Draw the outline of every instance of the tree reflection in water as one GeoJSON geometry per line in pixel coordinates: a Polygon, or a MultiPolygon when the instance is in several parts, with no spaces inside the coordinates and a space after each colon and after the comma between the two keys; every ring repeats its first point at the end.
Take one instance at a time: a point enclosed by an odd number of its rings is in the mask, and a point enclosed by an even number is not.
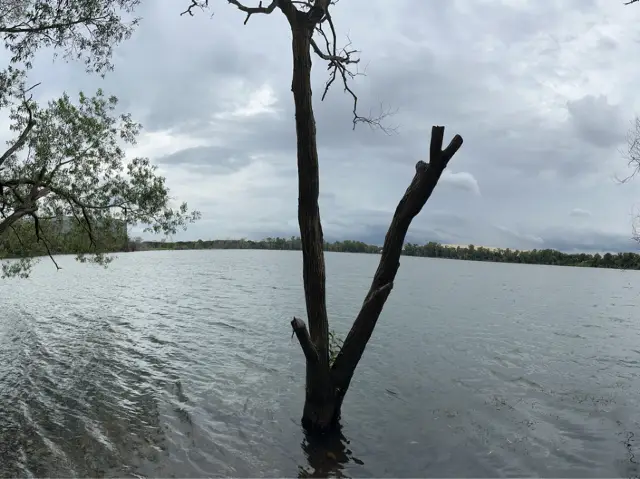
{"type": "Polygon", "coordinates": [[[343,478],[348,476],[345,470],[351,462],[359,465],[363,465],[362,461],[354,456],[349,446],[350,442],[340,431],[331,434],[327,434],[322,436],[314,436],[304,432],[304,438],[301,444],[302,450],[307,460],[307,465],[298,467],[298,478],[334,477],[343,478]]]}

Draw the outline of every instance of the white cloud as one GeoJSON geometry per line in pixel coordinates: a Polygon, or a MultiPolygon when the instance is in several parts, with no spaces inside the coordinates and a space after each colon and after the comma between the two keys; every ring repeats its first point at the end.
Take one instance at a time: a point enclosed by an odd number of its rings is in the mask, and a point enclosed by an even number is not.
{"type": "Polygon", "coordinates": [[[140,157],[156,158],[161,156],[168,155],[190,148],[202,146],[209,146],[212,142],[199,138],[174,132],[170,130],[162,131],[144,131],[138,136],[136,145],[127,148],[127,155],[129,158],[140,157]]]}
{"type": "Polygon", "coordinates": [[[470,173],[466,172],[453,173],[448,170],[445,170],[440,181],[444,184],[452,186],[458,189],[472,193],[479,196],[480,194],[480,190],[477,179],[470,173]]]}
{"type": "Polygon", "coordinates": [[[245,90],[243,94],[237,95],[243,100],[246,94],[247,100],[238,103],[232,111],[226,112],[218,112],[214,114],[214,118],[218,120],[224,120],[233,117],[249,117],[264,114],[271,114],[276,113],[275,105],[277,104],[278,100],[273,90],[270,85],[266,84],[260,87],[256,90],[250,91],[245,90]]]}

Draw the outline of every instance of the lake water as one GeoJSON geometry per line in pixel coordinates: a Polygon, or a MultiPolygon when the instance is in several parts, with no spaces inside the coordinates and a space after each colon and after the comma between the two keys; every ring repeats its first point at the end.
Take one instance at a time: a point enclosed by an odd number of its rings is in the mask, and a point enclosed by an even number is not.
{"type": "MultiPolygon", "coordinates": [[[[304,366],[302,353],[291,333],[289,322],[293,315],[304,316],[300,252],[268,251],[182,251],[122,254],[108,269],[75,263],[72,257],[61,257],[62,272],[44,259],[29,280],[0,281],[0,476],[266,476],[326,475],[408,477],[495,476],[630,477],[639,475],[640,441],[640,273],[621,271],[403,258],[398,279],[344,403],[344,438],[329,445],[306,441],[298,423],[303,406],[304,366]]],[[[330,253],[327,258],[328,302],[332,327],[345,334],[361,303],[377,264],[379,256],[330,253]]]]}

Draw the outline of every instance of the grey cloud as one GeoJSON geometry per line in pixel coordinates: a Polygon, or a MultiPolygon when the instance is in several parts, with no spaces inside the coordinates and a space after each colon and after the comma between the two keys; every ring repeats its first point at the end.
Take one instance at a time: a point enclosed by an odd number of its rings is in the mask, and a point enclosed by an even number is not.
{"type": "MultiPolygon", "coordinates": [[[[328,74],[322,61],[314,59],[313,86],[320,159],[322,224],[328,237],[383,239],[395,206],[412,178],[415,161],[428,159],[430,129],[433,124],[447,125],[446,139],[459,132],[466,140],[426,207],[411,227],[409,239],[530,249],[544,247],[597,247],[596,243],[627,245],[620,232],[632,230],[625,213],[635,200],[633,188],[611,189],[611,178],[624,164],[616,148],[640,104],[636,99],[638,69],[629,59],[635,52],[640,8],[623,8],[606,0],[564,0],[556,2],[422,2],[396,0],[392,10],[381,0],[338,2],[333,15],[343,41],[348,31],[367,66],[367,76],[358,76],[353,84],[362,112],[376,111],[380,103],[399,111],[387,123],[398,126],[398,134],[388,136],[365,127],[351,129],[351,101],[337,83],[324,102],[319,99],[328,74]],[[592,213],[588,220],[593,230],[555,231],[576,205],[592,213]]],[[[82,67],[69,65],[41,72],[49,78],[66,78],[65,90],[100,86],[117,95],[148,132],[187,135],[203,146],[153,158],[167,173],[169,186],[188,201],[193,194],[207,220],[185,232],[186,238],[237,235],[296,234],[297,181],[295,124],[291,90],[290,32],[282,15],[255,16],[243,27],[244,15],[224,2],[214,5],[214,16],[179,17],[182,2],[144,2],[143,23],[133,39],[117,50],[116,69],[104,82],[80,74],[82,67]],[[277,100],[269,112],[249,116],[229,115],[263,87],[269,87],[277,100]],[[256,155],[269,164],[259,181],[245,168],[256,155]],[[221,186],[234,181],[233,199],[209,186],[217,180],[221,186]],[[197,190],[189,170],[204,180],[197,190]]]]}
{"type": "MultiPolygon", "coordinates": [[[[625,125],[620,119],[620,112],[612,107],[608,109],[598,101],[571,104],[574,122],[550,121],[535,111],[528,112],[520,109],[523,105],[505,103],[502,93],[492,91],[479,81],[475,84],[461,81],[467,76],[463,70],[488,70],[491,66],[468,64],[448,77],[429,65],[430,52],[416,51],[415,56],[404,63],[401,56],[393,73],[376,72],[373,88],[377,89],[376,95],[387,93],[388,101],[394,104],[408,105],[413,103],[414,108],[399,117],[405,119],[401,127],[402,134],[413,139],[402,146],[407,150],[418,152],[418,139],[428,135],[430,124],[440,123],[448,125],[450,133],[459,132],[464,136],[467,148],[473,148],[473,155],[491,163],[491,167],[518,171],[525,176],[537,175],[546,170],[551,170],[568,179],[592,173],[602,166],[602,151],[592,148],[589,142],[594,142],[600,147],[611,147],[610,152],[616,153],[615,147],[626,131],[625,125]],[[429,81],[419,81],[425,77],[429,81]]],[[[465,163],[463,167],[475,175],[475,169],[465,163]]],[[[506,84],[510,80],[507,75],[502,81],[506,84]]],[[[453,160],[458,164],[460,157],[453,160]]]]}
{"type": "MultiPolygon", "coordinates": [[[[432,217],[430,227],[412,228],[407,240],[422,243],[430,241],[437,241],[447,244],[472,244],[525,250],[538,249],[554,249],[569,253],[577,252],[602,253],[607,252],[638,251],[638,244],[628,236],[592,229],[580,229],[558,228],[541,231],[537,234],[517,232],[501,226],[474,224],[473,220],[462,221],[457,225],[440,223],[432,217]],[[465,224],[464,228],[460,228],[461,224],[465,224]],[[467,230],[470,226],[474,229],[467,230]]],[[[379,240],[374,244],[381,244],[387,229],[382,225],[369,226],[369,232],[362,238],[379,240]]]]}
{"type": "MultiPolygon", "coordinates": [[[[617,234],[590,228],[548,228],[533,233],[493,224],[447,211],[430,211],[420,216],[411,227],[407,236],[407,241],[421,244],[432,241],[448,244],[470,244],[526,250],[537,249],[554,249],[570,253],[575,252],[602,253],[607,252],[638,251],[638,244],[628,235],[617,234]]],[[[350,220],[342,219],[325,219],[323,226],[325,237],[329,242],[347,238],[366,242],[372,244],[382,245],[393,213],[363,210],[349,215],[350,220]]],[[[298,236],[297,224],[294,220],[273,222],[256,218],[255,221],[237,225],[232,236],[259,239],[269,236],[298,236]]],[[[214,230],[214,225],[204,228],[200,225],[197,233],[214,230]]]]}
{"type": "Polygon", "coordinates": [[[615,50],[618,46],[618,42],[614,39],[608,36],[604,35],[600,38],[599,43],[599,48],[602,50],[611,50],[611,51],[615,50]]]}
{"type": "MultiPolygon", "coordinates": [[[[540,160],[557,156],[551,168],[557,169],[565,176],[573,176],[588,169],[590,154],[567,138],[566,132],[550,127],[545,128],[542,119],[514,118],[516,113],[504,112],[502,95],[497,91],[488,91],[483,81],[468,83],[465,70],[475,69],[488,75],[497,65],[463,57],[461,64],[439,60],[436,51],[425,47],[400,48],[392,40],[386,50],[378,53],[394,55],[392,68],[379,61],[369,65],[367,83],[359,80],[354,87],[360,97],[360,107],[366,113],[371,106],[375,111],[380,101],[399,109],[399,114],[388,120],[391,125],[399,124],[401,134],[389,137],[365,127],[350,131],[351,99],[336,86],[323,103],[317,102],[316,112],[319,146],[326,151],[349,148],[358,156],[384,155],[413,163],[416,158],[424,158],[431,123],[443,123],[449,125],[451,133],[461,131],[473,143],[476,154],[502,163],[505,167],[539,171],[546,165],[540,160]],[[509,134],[517,125],[527,136],[509,134]],[[496,120],[508,126],[498,129],[496,120]],[[376,152],[365,151],[376,147],[376,152]]],[[[150,80],[145,82],[140,94],[151,101],[158,100],[144,122],[149,130],[170,126],[187,131],[203,130],[202,135],[211,135],[211,131],[202,120],[221,108],[230,107],[228,95],[233,92],[234,84],[242,80],[248,92],[257,89],[262,82],[271,82],[276,88],[280,111],[276,118],[224,119],[214,129],[229,142],[262,151],[292,152],[295,146],[295,131],[293,125],[293,107],[288,87],[288,72],[280,66],[265,76],[266,65],[278,64],[267,54],[257,59],[246,52],[256,51],[235,39],[225,42],[225,48],[213,51],[198,47],[185,56],[174,46],[177,75],[167,77],[167,81],[149,86],[150,80]],[[188,69],[200,65],[201,59],[206,59],[197,76],[188,69]]],[[[326,77],[325,69],[316,69],[314,80],[318,97],[326,77]]],[[[248,35],[248,40],[259,37],[257,33],[248,28],[241,33],[248,35]]],[[[139,78],[145,77],[139,68],[130,73],[139,78]]],[[[196,32],[201,23],[196,21],[196,32]]],[[[509,75],[501,81],[511,80],[509,75]]]]}
{"type": "MultiPolygon", "coordinates": [[[[144,21],[131,40],[122,44],[116,51],[116,69],[106,77],[103,88],[119,94],[126,109],[132,110],[148,131],[180,128],[185,130],[200,129],[214,113],[230,107],[239,94],[244,95],[279,77],[278,59],[261,53],[260,48],[252,47],[268,34],[257,25],[239,30],[243,23],[229,5],[216,5],[213,18],[206,11],[192,17],[179,17],[183,2],[143,2],[139,11],[144,21]]],[[[82,67],[72,64],[69,68],[77,73],[80,83],[94,83],[94,79],[81,74],[82,67]]],[[[279,42],[272,38],[270,46],[274,48],[287,48],[286,36],[282,36],[279,42]]]]}
{"type": "Polygon", "coordinates": [[[587,252],[596,253],[634,251],[638,251],[638,244],[631,237],[631,233],[627,236],[611,233],[590,228],[586,229],[561,229],[550,229],[544,232],[544,242],[545,248],[555,249],[567,252],[587,252]]]}
{"type": "Polygon", "coordinates": [[[570,211],[569,215],[573,217],[580,218],[590,218],[593,214],[589,211],[584,209],[579,208],[575,208],[570,211]]]}
{"type": "Polygon", "coordinates": [[[617,145],[625,138],[624,123],[620,109],[613,105],[609,104],[606,97],[602,95],[597,96],[587,95],[581,99],[567,102],[567,107],[572,122],[582,139],[595,145],[604,148],[617,145]]]}
{"type": "Polygon", "coordinates": [[[533,248],[540,247],[544,244],[544,239],[539,236],[533,234],[527,233],[523,233],[519,231],[509,228],[501,226],[494,227],[512,241],[509,242],[512,243],[514,239],[517,244],[524,245],[520,247],[524,249],[529,249],[533,248]]]}
{"type": "Polygon", "coordinates": [[[182,165],[188,168],[196,168],[200,170],[205,169],[208,174],[228,174],[238,170],[252,163],[245,151],[218,146],[203,146],[186,149],[169,155],[162,156],[156,159],[156,163],[173,166],[182,165]]]}
{"type": "MultiPolygon", "coordinates": [[[[371,244],[382,245],[384,241],[393,213],[389,212],[361,211],[352,215],[351,222],[339,221],[329,223],[326,234],[328,239],[338,239],[351,238],[371,244]]],[[[461,232],[465,231],[469,223],[467,219],[455,214],[440,211],[425,215],[420,222],[416,222],[411,226],[407,235],[406,241],[422,244],[430,241],[434,241],[446,244],[455,244],[466,237],[461,232]]]]}

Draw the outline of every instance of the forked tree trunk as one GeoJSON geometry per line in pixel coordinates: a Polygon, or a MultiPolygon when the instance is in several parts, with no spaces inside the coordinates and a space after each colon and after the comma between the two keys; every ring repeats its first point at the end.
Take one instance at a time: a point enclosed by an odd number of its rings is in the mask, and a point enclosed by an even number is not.
{"type": "Polygon", "coordinates": [[[314,24],[307,15],[290,13],[288,16],[292,29],[293,71],[292,89],[295,105],[299,191],[298,216],[302,245],[304,289],[309,330],[301,319],[294,318],[291,324],[303,350],[306,361],[306,388],[302,424],[308,431],[316,433],[326,432],[338,426],[342,404],[355,370],[393,286],[406,234],[413,218],[419,213],[431,194],[448,162],[462,145],[462,138],[456,135],[446,149],[442,150],[444,127],[434,126],[432,132],[429,164],[422,161],[417,162],[415,176],[397,207],[385,239],[379,266],[374,276],[370,289],[334,363],[329,366],[329,332],[326,305],[323,237],[318,203],[319,193],[319,172],[315,122],[312,105],[310,40],[314,24]]]}

